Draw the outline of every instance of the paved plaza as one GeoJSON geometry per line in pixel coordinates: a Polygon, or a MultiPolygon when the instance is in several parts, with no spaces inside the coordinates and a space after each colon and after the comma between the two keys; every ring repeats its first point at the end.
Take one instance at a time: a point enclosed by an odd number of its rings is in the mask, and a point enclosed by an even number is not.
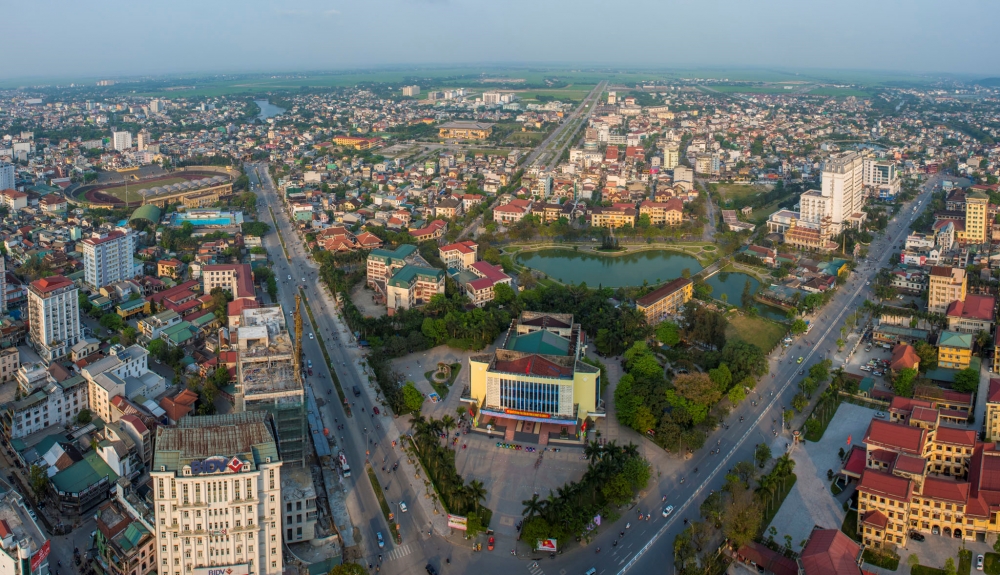
{"type": "MultiPolygon", "coordinates": [[[[776,541],[782,543],[786,534],[792,536],[793,548],[798,552],[801,548],[800,543],[815,526],[839,529],[846,514],[840,501],[833,496],[826,471],[831,468],[835,473],[840,470],[839,449],[848,450],[847,439],[851,437],[851,445],[861,444],[875,410],[847,403],[842,403],[819,443],[806,442],[792,449],[791,456],[795,463],[794,472],[797,477],[795,486],[786,498],[771,524],[777,530],[776,541]]],[[[771,444],[773,454],[778,457],[784,452],[788,439],[782,435],[771,444]]]]}
{"type": "Polygon", "coordinates": [[[580,480],[586,470],[588,462],[582,458],[582,449],[559,447],[560,452],[543,451],[543,447],[532,453],[523,449],[519,451],[497,447],[496,443],[503,437],[490,437],[476,432],[462,436],[461,441],[468,445],[468,449],[459,449],[456,458],[457,472],[468,482],[476,479],[483,482],[488,494],[485,505],[494,511],[493,528],[500,535],[516,535],[515,525],[522,515],[523,507],[522,501],[530,499],[536,491],[543,500],[552,491],[564,484],[580,480]],[[541,463],[535,466],[540,457],[541,463]]]}

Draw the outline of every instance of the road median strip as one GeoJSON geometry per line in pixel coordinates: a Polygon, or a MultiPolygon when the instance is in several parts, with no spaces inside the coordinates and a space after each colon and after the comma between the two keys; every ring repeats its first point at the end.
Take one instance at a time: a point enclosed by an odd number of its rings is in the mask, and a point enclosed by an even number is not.
{"type": "Polygon", "coordinates": [[[389,527],[391,533],[397,544],[401,543],[401,536],[393,515],[387,501],[384,496],[382,487],[372,466],[367,461],[365,467],[373,489],[378,500],[384,517],[389,527]]]}
{"type": "Polygon", "coordinates": [[[317,326],[315,319],[304,290],[300,286],[299,290],[302,296],[302,301],[305,307],[318,344],[323,354],[339,397],[344,407],[345,413],[348,417],[352,416],[350,406],[346,399],[346,395],[343,388],[330,357],[324,341],[317,326]]]}

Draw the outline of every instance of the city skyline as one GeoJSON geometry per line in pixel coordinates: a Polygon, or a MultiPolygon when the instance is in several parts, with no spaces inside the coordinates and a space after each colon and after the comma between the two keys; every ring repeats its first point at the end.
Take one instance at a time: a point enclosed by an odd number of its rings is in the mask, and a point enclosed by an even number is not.
{"type": "MultiPolygon", "coordinates": [[[[914,2],[904,12],[887,3],[873,5],[855,0],[837,4],[839,14],[865,14],[851,27],[830,25],[829,7],[772,0],[763,5],[720,0],[709,5],[685,2],[662,4],[641,0],[624,12],[594,1],[529,3],[517,0],[499,10],[460,0],[383,0],[362,5],[306,0],[280,4],[256,0],[244,3],[178,4],[135,7],[117,1],[85,7],[65,2],[55,19],[52,10],[28,3],[7,7],[12,22],[47,21],[46,38],[56,41],[40,44],[36,30],[22,26],[7,31],[11,43],[34,46],[6,64],[0,79],[191,73],[233,73],[352,69],[383,66],[536,64],[676,67],[758,67],[877,70],[988,76],[1000,73],[1000,66],[988,56],[1000,47],[1000,41],[992,37],[953,33],[939,24],[941,16],[930,2],[914,2]],[[85,50],[65,50],[72,45],[90,47],[85,50]]],[[[974,0],[962,0],[949,7],[954,14],[970,13],[987,22],[1000,17],[1000,5],[974,0]]]]}

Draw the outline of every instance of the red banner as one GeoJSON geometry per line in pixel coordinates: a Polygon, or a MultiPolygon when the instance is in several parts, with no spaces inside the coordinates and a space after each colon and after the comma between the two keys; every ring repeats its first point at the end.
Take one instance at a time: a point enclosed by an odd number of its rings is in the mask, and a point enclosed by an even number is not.
{"type": "Polygon", "coordinates": [[[531,417],[544,418],[551,418],[551,415],[546,413],[526,411],[513,409],[508,409],[504,408],[504,413],[510,415],[514,415],[531,417]]]}
{"type": "Polygon", "coordinates": [[[44,561],[49,556],[50,550],[50,540],[46,540],[42,546],[31,558],[31,571],[36,572],[44,561]]]}

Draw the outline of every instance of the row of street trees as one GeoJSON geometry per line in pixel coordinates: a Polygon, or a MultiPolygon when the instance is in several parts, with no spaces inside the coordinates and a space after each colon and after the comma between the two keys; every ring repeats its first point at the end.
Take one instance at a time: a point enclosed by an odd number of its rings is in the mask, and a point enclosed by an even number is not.
{"type": "MultiPolygon", "coordinates": [[[[724,568],[725,556],[717,551],[724,544],[734,551],[755,539],[777,551],[783,551],[774,540],[773,535],[763,540],[763,531],[779,508],[782,501],[795,482],[794,461],[786,454],[776,460],[770,472],[758,477],[758,466],[749,461],[737,463],[726,476],[726,485],[721,491],[710,494],[700,507],[701,520],[692,522],[674,541],[674,560],[677,573],[681,575],[705,575],[718,572],[724,568]]],[[[770,450],[760,444],[755,457],[759,463],[761,459],[770,460],[770,450]]],[[[785,550],[791,552],[792,541],[787,536],[785,550]]]]}
{"type": "Polygon", "coordinates": [[[579,538],[589,538],[601,521],[613,522],[618,516],[617,508],[629,503],[638,491],[645,488],[651,476],[651,470],[647,461],[641,457],[635,444],[620,446],[612,441],[602,446],[593,441],[585,448],[585,455],[590,459],[589,467],[580,481],[563,485],[542,498],[536,492],[531,499],[522,501],[524,521],[521,532],[521,539],[533,545],[539,540],[550,538],[563,541],[570,537],[579,538]]]}

